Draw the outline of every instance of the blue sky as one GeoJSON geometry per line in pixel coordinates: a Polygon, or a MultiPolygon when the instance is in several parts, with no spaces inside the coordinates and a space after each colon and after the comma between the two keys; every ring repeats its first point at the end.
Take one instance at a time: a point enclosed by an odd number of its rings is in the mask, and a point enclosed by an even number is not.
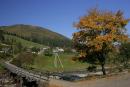
{"type": "MultiPolygon", "coordinates": [[[[78,21],[80,17],[86,14],[88,9],[98,6],[101,9],[106,10],[110,10],[115,11],[119,10],[119,9],[123,11],[126,18],[130,18],[130,0],[0,0],[0,26],[6,25],[21,24],[29,24],[44,27],[64,35],[70,38],[72,37],[72,33],[76,31],[77,30],[73,27],[73,23],[78,21]]],[[[130,34],[130,23],[129,23],[126,28],[128,29],[128,33],[130,34]]]]}

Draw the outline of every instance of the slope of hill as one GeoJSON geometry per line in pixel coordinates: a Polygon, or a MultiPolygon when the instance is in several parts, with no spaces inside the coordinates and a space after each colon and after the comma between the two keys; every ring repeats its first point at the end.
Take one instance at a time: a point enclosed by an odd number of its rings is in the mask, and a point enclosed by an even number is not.
{"type": "Polygon", "coordinates": [[[27,47],[35,47],[39,48],[46,47],[44,45],[33,42],[25,40],[16,36],[10,35],[4,35],[5,40],[9,39],[10,40],[15,40],[18,44],[20,42],[22,46],[27,47]]]}
{"type": "Polygon", "coordinates": [[[17,24],[18,25],[6,26],[2,27],[3,30],[9,35],[11,35],[19,37],[26,40],[41,44],[52,46],[58,46],[62,47],[64,46],[69,47],[71,43],[71,40],[68,38],[62,35],[52,31],[48,30],[48,29],[36,26],[29,25],[17,24]]]}

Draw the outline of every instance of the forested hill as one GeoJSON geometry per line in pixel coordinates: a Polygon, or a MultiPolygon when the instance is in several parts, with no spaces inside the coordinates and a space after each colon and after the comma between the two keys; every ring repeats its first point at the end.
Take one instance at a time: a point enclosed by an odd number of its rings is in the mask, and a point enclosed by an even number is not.
{"type": "Polygon", "coordinates": [[[18,25],[6,26],[2,26],[0,27],[6,34],[16,36],[26,40],[41,44],[48,46],[55,46],[64,47],[62,46],[66,47],[70,47],[71,41],[70,39],[62,35],[52,31],[48,29],[36,26],[28,25],[20,24],[16,24],[18,25]]]}

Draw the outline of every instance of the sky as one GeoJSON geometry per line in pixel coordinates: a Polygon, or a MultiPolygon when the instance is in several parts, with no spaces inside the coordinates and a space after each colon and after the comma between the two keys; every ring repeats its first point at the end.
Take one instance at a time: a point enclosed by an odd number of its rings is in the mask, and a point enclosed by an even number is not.
{"type": "MultiPolygon", "coordinates": [[[[76,31],[76,28],[72,27],[75,22],[78,22],[80,17],[85,15],[89,9],[93,8],[94,7],[98,7],[99,9],[106,10],[115,11],[119,10],[119,9],[123,11],[126,18],[130,18],[130,0],[0,0],[0,26],[4,26],[18,24],[27,24],[32,25],[39,26],[50,29],[51,30],[59,33],[70,38],[72,38],[72,34],[76,31]]],[[[130,34],[130,22],[126,27],[128,30],[128,34],[130,34]]]]}

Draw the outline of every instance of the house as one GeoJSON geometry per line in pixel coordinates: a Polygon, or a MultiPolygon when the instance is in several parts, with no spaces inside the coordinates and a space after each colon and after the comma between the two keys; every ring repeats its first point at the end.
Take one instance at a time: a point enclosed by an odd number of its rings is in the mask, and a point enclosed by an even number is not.
{"type": "Polygon", "coordinates": [[[6,53],[10,51],[11,47],[11,46],[4,44],[0,44],[1,48],[0,49],[0,53],[6,53]]]}
{"type": "Polygon", "coordinates": [[[42,47],[38,53],[39,54],[45,53],[43,52],[46,50],[51,48],[49,47],[44,47],[43,49],[42,47]]]}
{"type": "Polygon", "coordinates": [[[53,53],[62,52],[64,52],[64,49],[57,47],[54,49],[53,48],[53,53]]]}

